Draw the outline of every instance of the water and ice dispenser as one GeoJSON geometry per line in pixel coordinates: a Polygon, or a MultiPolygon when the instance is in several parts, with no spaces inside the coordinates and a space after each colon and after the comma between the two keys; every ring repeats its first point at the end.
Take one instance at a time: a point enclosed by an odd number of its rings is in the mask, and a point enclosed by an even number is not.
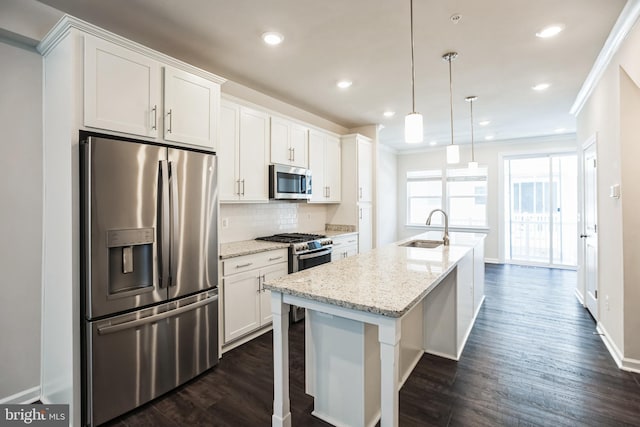
{"type": "Polygon", "coordinates": [[[153,286],[153,254],[154,228],[138,228],[136,229],[117,229],[107,231],[107,246],[109,250],[109,295],[117,295],[124,292],[140,290],[153,286]]]}

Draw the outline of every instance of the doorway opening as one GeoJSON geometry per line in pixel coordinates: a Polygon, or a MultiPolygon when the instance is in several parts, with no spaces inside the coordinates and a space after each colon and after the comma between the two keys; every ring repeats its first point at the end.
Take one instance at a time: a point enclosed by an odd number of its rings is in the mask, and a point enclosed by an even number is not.
{"type": "Polygon", "coordinates": [[[577,217],[578,213],[577,198],[577,157],[575,153],[553,154],[504,157],[504,174],[505,262],[515,264],[567,268],[577,268],[577,217]]]}

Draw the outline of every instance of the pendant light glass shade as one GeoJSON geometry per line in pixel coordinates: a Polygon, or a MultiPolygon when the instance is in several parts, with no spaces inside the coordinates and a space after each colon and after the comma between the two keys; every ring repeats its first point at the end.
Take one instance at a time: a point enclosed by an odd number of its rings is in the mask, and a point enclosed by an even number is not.
{"type": "Polygon", "coordinates": [[[423,116],[419,113],[409,113],[405,118],[405,139],[406,143],[419,143],[423,141],[423,116]]]}
{"type": "Polygon", "coordinates": [[[450,164],[455,164],[459,163],[460,159],[459,146],[457,145],[452,144],[447,146],[446,151],[447,163],[450,164]]]}
{"type": "Polygon", "coordinates": [[[421,114],[415,111],[415,74],[414,51],[413,17],[413,0],[410,0],[410,20],[411,42],[411,60],[412,82],[412,112],[405,117],[405,139],[406,143],[419,143],[423,142],[423,119],[421,114]]]}

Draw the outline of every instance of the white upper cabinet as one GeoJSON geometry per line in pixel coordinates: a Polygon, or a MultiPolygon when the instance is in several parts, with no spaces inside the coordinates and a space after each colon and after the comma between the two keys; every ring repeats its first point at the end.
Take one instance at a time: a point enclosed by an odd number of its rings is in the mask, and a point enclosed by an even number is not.
{"type": "Polygon", "coordinates": [[[357,152],[358,174],[358,202],[372,202],[373,186],[373,176],[372,163],[373,157],[372,144],[370,141],[363,138],[358,138],[357,145],[358,143],[357,152]]]}
{"type": "Polygon", "coordinates": [[[84,126],[91,128],[96,128],[207,148],[215,151],[217,141],[220,89],[220,84],[153,59],[153,53],[149,56],[97,37],[86,35],[84,57],[84,126]]]}
{"type": "Polygon", "coordinates": [[[268,201],[268,167],[269,115],[264,112],[245,107],[225,99],[221,103],[220,143],[217,151],[219,168],[218,181],[221,202],[233,201],[264,202],[268,201]]]}
{"type": "Polygon", "coordinates": [[[312,172],[312,196],[310,202],[321,203],[335,203],[340,202],[341,198],[341,165],[340,142],[339,138],[324,132],[313,130],[309,130],[309,167],[312,172]]]}
{"type": "Polygon", "coordinates": [[[94,37],[86,36],[85,43],[84,80],[85,84],[84,97],[84,126],[111,130],[148,137],[157,137],[161,114],[159,110],[161,99],[161,67],[159,63],[143,55],[94,37]]]}
{"type": "Polygon", "coordinates": [[[270,155],[271,163],[275,163],[305,168],[308,168],[307,158],[308,136],[308,128],[292,121],[283,118],[271,116],[271,146],[270,155]]]}
{"type": "Polygon", "coordinates": [[[328,193],[327,202],[341,202],[341,151],[340,138],[328,134],[325,141],[325,184],[328,189],[328,193]]]}
{"type": "Polygon", "coordinates": [[[218,84],[187,72],[170,67],[164,67],[164,140],[204,146],[215,150],[216,140],[217,121],[219,106],[220,88],[218,84]]]}

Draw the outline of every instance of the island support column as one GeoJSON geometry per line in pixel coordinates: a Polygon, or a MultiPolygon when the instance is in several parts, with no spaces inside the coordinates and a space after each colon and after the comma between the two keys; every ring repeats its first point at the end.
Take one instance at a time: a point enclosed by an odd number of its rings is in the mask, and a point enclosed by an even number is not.
{"type": "Polygon", "coordinates": [[[380,386],[381,400],[381,418],[380,423],[381,427],[397,427],[399,424],[399,370],[400,348],[399,343],[401,336],[401,318],[383,318],[378,325],[378,340],[380,344],[381,372],[381,381],[380,386]]]}
{"type": "Polygon", "coordinates": [[[283,302],[283,294],[272,290],[271,297],[273,320],[273,348],[274,370],[274,408],[272,418],[272,427],[291,427],[290,397],[289,394],[289,350],[288,341],[289,315],[290,305],[283,302]]]}

